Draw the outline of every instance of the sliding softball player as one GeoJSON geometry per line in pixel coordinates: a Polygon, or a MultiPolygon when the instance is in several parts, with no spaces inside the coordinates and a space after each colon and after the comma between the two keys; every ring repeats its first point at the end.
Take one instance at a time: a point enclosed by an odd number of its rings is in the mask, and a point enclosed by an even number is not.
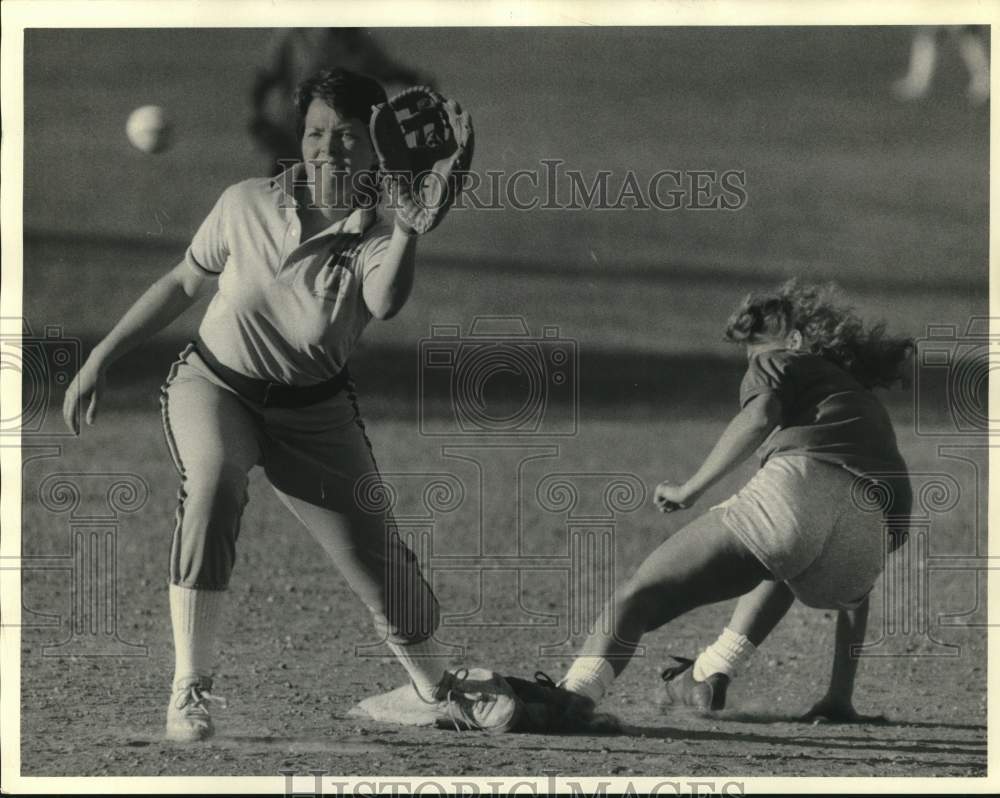
{"type": "Polygon", "coordinates": [[[884,554],[905,542],[912,497],[906,464],[899,453],[891,420],[873,390],[902,381],[914,341],[887,335],[882,325],[867,329],[850,309],[842,307],[822,290],[790,282],[771,294],[749,296],[728,321],[727,338],[746,347],[749,365],[740,390],[741,407],[699,469],[683,483],[663,482],[655,490],[655,505],[665,513],[691,508],[704,492],[760,447],[762,467],[742,490],[682,528],[651,553],[608,605],[562,681],[508,679],[528,707],[525,714],[537,728],[578,730],[592,726],[595,707],[630,661],[642,637],[695,607],[742,596],[727,630],[694,661],[680,658],[664,671],[665,699],[708,709],[724,707],[726,686],[796,599],[811,607],[839,610],[833,674],[828,691],[809,715],[847,723],[869,720],[855,712],[852,700],[857,662],[850,650],[864,638],[870,592],[884,565],[884,554]],[[872,495],[884,499],[876,509],[870,506],[872,495]]]}

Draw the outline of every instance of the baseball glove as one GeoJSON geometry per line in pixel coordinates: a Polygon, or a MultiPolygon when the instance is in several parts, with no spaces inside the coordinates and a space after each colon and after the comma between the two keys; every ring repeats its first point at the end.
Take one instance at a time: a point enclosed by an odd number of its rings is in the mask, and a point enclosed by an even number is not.
{"type": "Polygon", "coordinates": [[[419,234],[427,233],[439,224],[463,189],[464,174],[470,167],[474,145],[474,136],[471,118],[456,102],[446,99],[428,87],[413,87],[395,96],[388,103],[374,106],[370,126],[371,136],[379,161],[380,171],[389,188],[390,201],[401,221],[419,234]]]}

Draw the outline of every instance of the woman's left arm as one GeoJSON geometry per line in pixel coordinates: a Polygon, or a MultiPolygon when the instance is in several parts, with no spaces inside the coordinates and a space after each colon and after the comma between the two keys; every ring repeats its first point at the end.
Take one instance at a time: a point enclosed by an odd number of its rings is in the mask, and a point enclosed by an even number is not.
{"type": "Polygon", "coordinates": [[[402,309],[410,295],[413,284],[415,268],[417,234],[397,219],[388,246],[377,266],[365,274],[362,287],[363,298],[369,310],[376,319],[383,320],[390,319],[402,309]]]}

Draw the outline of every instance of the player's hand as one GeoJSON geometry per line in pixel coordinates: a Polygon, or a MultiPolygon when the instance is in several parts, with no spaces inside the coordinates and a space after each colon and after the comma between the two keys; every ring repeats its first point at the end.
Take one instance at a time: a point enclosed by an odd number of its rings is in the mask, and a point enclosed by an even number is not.
{"type": "Polygon", "coordinates": [[[685,484],[679,485],[665,480],[656,487],[654,495],[654,504],[660,512],[672,512],[676,510],[688,509],[698,500],[698,494],[690,490],[685,484]]]}
{"type": "Polygon", "coordinates": [[[857,712],[849,700],[845,701],[831,696],[824,696],[807,712],[799,720],[815,725],[826,724],[883,724],[888,722],[885,715],[863,715],[857,712]]]}
{"type": "Polygon", "coordinates": [[[86,405],[85,419],[88,426],[93,424],[97,415],[98,402],[105,389],[105,379],[104,368],[88,359],[68,387],[63,401],[63,417],[67,428],[75,434],[79,434],[79,426],[80,408],[86,405]]]}

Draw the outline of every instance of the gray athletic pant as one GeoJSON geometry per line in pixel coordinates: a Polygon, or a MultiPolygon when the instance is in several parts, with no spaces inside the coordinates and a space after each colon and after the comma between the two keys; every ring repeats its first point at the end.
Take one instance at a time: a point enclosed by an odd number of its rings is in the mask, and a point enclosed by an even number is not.
{"type": "Polygon", "coordinates": [[[363,496],[378,496],[377,468],[358,411],[352,386],[334,397],[303,408],[263,408],[243,399],[209,370],[192,346],[187,348],[173,365],[162,391],[161,408],[167,443],[182,481],[170,555],[170,583],[205,590],[226,590],[233,568],[242,512],[247,502],[248,470],[261,464],[279,498],[317,539],[372,614],[377,628],[391,642],[403,644],[427,640],[438,626],[438,603],[421,573],[415,557],[398,536],[390,515],[373,501],[357,500],[355,493],[360,478],[365,477],[363,496]]]}

